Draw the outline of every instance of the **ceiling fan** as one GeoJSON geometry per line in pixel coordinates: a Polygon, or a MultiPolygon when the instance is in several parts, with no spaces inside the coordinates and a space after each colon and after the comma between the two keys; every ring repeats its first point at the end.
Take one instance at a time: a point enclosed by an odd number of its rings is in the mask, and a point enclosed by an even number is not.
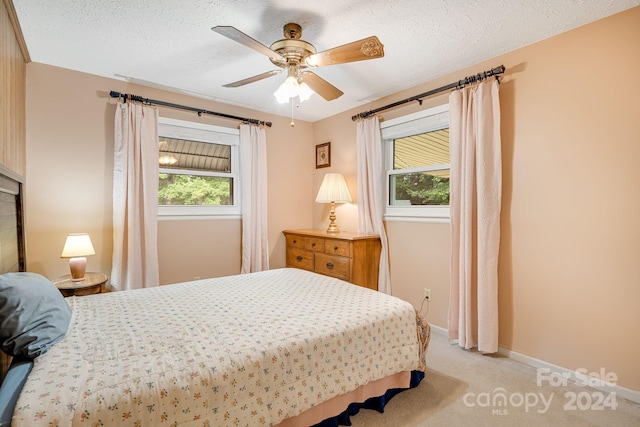
{"type": "Polygon", "coordinates": [[[301,101],[306,100],[314,91],[328,101],[335,99],[341,96],[343,92],[316,74],[304,69],[337,64],[380,58],[384,56],[384,48],[377,37],[373,36],[320,52],[310,43],[301,39],[302,31],[300,24],[288,23],[283,28],[285,38],[274,42],[268,47],[235,28],[231,26],[217,26],[212,28],[213,31],[269,57],[271,62],[282,69],[269,71],[255,76],[224,85],[222,87],[238,87],[276,75],[286,69],[288,74],[287,80],[283,83],[275,94],[279,102],[288,102],[291,97],[299,96],[301,101]]]}

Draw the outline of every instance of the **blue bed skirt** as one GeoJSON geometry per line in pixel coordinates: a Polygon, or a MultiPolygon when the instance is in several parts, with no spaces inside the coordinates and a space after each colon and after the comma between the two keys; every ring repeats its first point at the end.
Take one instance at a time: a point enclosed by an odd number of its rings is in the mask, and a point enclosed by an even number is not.
{"type": "Polygon", "coordinates": [[[418,371],[412,371],[411,374],[410,386],[407,388],[401,388],[389,389],[384,395],[370,398],[361,403],[351,403],[344,412],[334,417],[329,418],[313,426],[314,427],[337,427],[342,425],[347,426],[351,426],[350,417],[357,414],[361,408],[378,410],[376,411],[383,413],[386,405],[393,397],[401,392],[418,386],[424,377],[426,373],[418,371]]]}

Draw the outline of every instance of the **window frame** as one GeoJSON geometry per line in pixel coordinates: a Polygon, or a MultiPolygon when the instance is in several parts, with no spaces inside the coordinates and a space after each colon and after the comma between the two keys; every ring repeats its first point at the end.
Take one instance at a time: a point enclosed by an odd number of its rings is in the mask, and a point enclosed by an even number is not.
{"type": "Polygon", "coordinates": [[[391,189],[390,178],[394,175],[400,175],[408,173],[450,169],[450,164],[435,165],[423,167],[417,167],[393,170],[394,149],[393,140],[402,137],[444,129],[449,127],[449,103],[418,112],[382,122],[381,127],[384,163],[384,171],[385,205],[384,221],[446,222],[450,222],[450,205],[408,206],[390,205],[391,189]],[[390,129],[397,126],[397,130],[390,129]]]}
{"type": "Polygon", "coordinates": [[[233,183],[232,204],[223,206],[205,205],[158,205],[158,220],[223,219],[241,219],[241,180],[239,168],[240,163],[239,154],[239,130],[225,127],[162,117],[159,117],[158,136],[175,138],[215,144],[227,145],[231,146],[231,172],[227,173],[201,170],[197,171],[184,169],[166,168],[160,166],[159,173],[180,174],[199,176],[215,176],[231,178],[233,183]],[[215,139],[209,132],[226,134],[224,140],[215,139]]]}

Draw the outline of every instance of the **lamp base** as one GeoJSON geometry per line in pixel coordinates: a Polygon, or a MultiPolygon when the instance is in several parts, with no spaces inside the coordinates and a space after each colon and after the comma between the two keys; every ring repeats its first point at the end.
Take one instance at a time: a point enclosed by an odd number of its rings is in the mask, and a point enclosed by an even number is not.
{"type": "Polygon", "coordinates": [[[335,223],[331,223],[327,229],[326,232],[330,234],[334,234],[339,233],[339,230],[336,224],[335,223]]]}
{"type": "Polygon", "coordinates": [[[330,213],[329,217],[330,221],[329,227],[328,227],[326,232],[330,234],[334,234],[339,233],[339,230],[336,223],[335,222],[336,217],[335,212],[335,203],[331,201],[331,206],[330,213]]]}
{"type": "Polygon", "coordinates": [[[84,280],[85,276],[86,268],[86,257],[73,257],[75,258],[70,258],[69,263],[71,275],[71,280],[75,282],[84,280]]]}

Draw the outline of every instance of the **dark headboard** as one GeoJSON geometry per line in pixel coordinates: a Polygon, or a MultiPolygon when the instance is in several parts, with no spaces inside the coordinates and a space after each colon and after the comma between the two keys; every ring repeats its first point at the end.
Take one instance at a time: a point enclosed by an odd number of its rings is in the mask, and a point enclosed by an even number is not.
{"type": "MultiPolygon", "coordinates": [[[[0,164],[0,274],[8,272],[25,271],[26,267],[24,235],[23,208],[22,190],[23,178],[0,164]]],[[[0,384],[8,369],[11,359],[5,353],[0,351],[0,384]]]]}

